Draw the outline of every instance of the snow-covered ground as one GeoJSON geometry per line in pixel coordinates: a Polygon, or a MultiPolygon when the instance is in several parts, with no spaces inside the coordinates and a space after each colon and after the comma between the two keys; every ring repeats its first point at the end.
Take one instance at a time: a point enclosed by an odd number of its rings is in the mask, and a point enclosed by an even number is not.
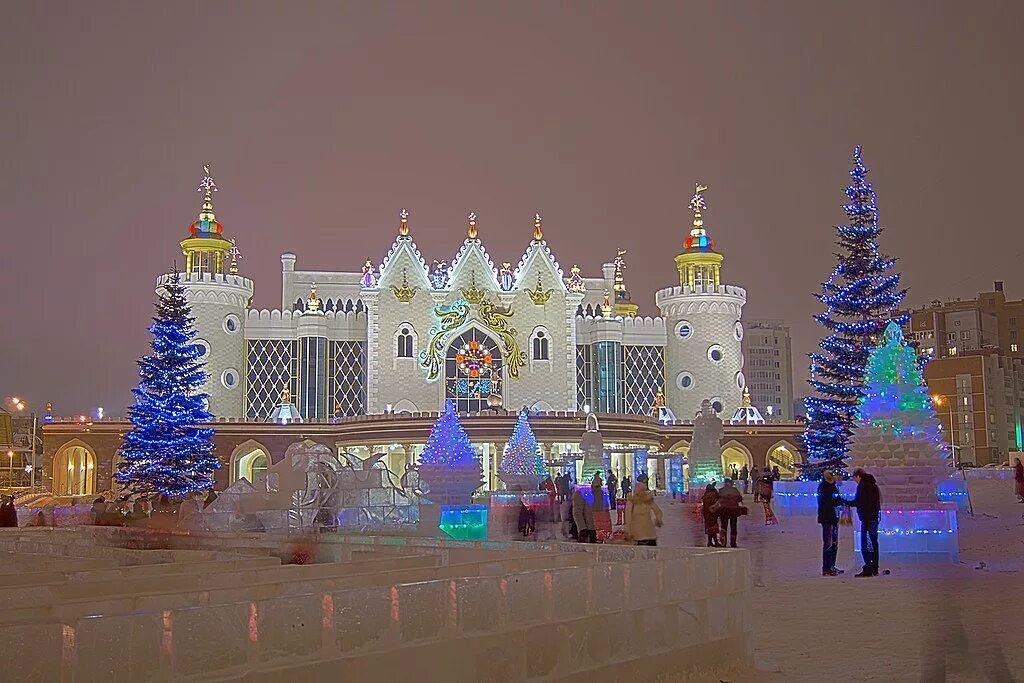
{"type": "MultiPolygon", "coordinates": [[[[820,576],[820,527],[811,520],[782,519],[778,526],[764,527],[761,505],[750,505],[751,515],[741,519],[739,544],[751,552],[755,578],[752,601],[757,670],[726,679],[734,682],[766,681],[1024,681],[1024,505],[1015,502],[1012,480],[975,480],[969,484],[975,515],[959,515],[961,564],[944,566],[890,566],[891,576],[854,578],[862,563],[852,554],[852,528],[842,528],[839,566],[847,571],[840,577],[820,576]]],[[[700,525],[689,515],[690,505],[661,498],[667,522],[659,543],[671,546],[705,544],[700,525]]]]}

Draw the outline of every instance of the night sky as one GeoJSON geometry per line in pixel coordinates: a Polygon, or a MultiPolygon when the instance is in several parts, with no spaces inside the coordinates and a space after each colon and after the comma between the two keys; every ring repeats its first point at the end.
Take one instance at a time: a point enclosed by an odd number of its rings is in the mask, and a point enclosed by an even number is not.
{"type": "Polygon", "coordinates": [[[280,306],[280,253],[295,251],[299,269],[358,270],[367,256],[379,262],[391,245],[400,208],[409,208],[413,235],[427,260],[452,257],[465,236],[465,214],[477,210],[481,237],[493,260],[517,262],[530,239],[534,211],[543,213],[546,238],[565,270],[575,261],[592,277],[620,246],[628,249],[627,284],[644,314],[654,315],[654,291],[678,283],[672,259],[690,227],[687,206],[696,179],[709,185],[705,224],[726,259],[722,276],[749,291],[745,317],[783,318],[793,326],[798,395],[809,349],[822,334],[809,316],[819,308],[811,295],[834,264],[832,226],[840,221],[851,148],[860,143],[878,195],[885,251],[899,257],[912,304],[990,289],[993,279],[1005,280],[1009,297],[1022,297],[1020,216],[1024,42],[1024,3],[900,2],[873,3],[764,2],[522,3],[14,2],[5,4],[0,46],[4,95],[0,115],[4,320],[0,362],[0,394],[24,396],[35,409],[51,399],[59,415],[95,410],[122,415],[136,380],[135,358],[146,351],[155,277],[181,258],[178,244],[198,211],[201,164],[210,162],[219,186],[216,215],[243,251],[242,273],[256,280],[256,306],[280,306]]]}

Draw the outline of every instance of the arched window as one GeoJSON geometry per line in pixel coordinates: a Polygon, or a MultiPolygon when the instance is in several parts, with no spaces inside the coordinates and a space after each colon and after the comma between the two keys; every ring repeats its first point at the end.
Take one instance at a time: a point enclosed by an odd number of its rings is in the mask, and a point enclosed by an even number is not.
{"type": "Polygon", "coordinates": [[[445,397],[455,401],[457,410],[461,412],[479,412],[488,409],[487,399],[490,394],[502,395],[502,380],[503,360],[499,345],[484,333],[476,328],[470,328],[453,340],[447,349],[445,363],[445,397]]]}
{"type": "Polygon", "coordinates": [[[296,301],[293,307],[293,311],[300,311],[304,310],[304,305],[303,300],[300,296],[296,301]]]}
{"type": "Polygon", "coordinates": [[[550,353],[549,349],[550,343],[549,336],[544,328],[539,327],[535,329],[531,339],[531,345],[532,353],[531,358],[535,361],[550,361],[550,353]]]}
{"type": "Polygon", "coordinates": [[[414,358],[415,354],[415,332],[413,327],[408,323],[402,323],[398,328],[395,338],[396,340],[396,358],[414,358]]]}
{"type": "Polygon", "coordinates": [[[265,480],[267,471],[271,463],[266,450],[255,442],[251,441],[237,448],[231,459],[231,482],[244,478],[259,489],[265,480]]]}

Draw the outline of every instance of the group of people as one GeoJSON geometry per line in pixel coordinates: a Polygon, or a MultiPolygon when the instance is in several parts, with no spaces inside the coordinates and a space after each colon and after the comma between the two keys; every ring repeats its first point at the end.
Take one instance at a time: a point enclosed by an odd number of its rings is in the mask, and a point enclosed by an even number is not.
{"type": "Polygon", "coordinates": [[[861,527],[860,532],[861,549],[864,567],[855,577],[868,577],[877,576],[879,572],[879,557],[878,534],[881,506],[880,490],[875,477],[858,467],[852,474],[857,487],[854,499],[843,499],[838,489],[838,477],[832,472],[826,472],[817,489],[817,519],[822,528],[822,576],[837,576],[843,572],[836,567],[838,548],[838,530],[842,517],[840,511],[843,507],[856,508],[861,527]]]}
{"type": "Polygon", "coordinates": [[[728,478],[733,482],[737,489],[741,488],[744,495],[753,491],[755,503],[761,499],[761,489],[767,479],[769,483],[780,480],[780,472],[778,466],[764,468],[762,472],[752,470],[745,464],[739,468],[733,463],[728,472],[728,478]]]}
{"type": "MultiPolygon", "coordinates": [[[[590,495],[586,496],[581,486],[573,487],[565,504],[564,525],[566,535],[582,543],[596,543],[599,529],[604,528],[611,529],[610,510],[614,509],[620,489],[618,481],[613,472],[608,472],[607,497],[605,497],[605,483],[599,473],[595,473],[590,484],[590,495]]],[[[648,486],[646,475],[638,475],[635,490],[629,477],[624,477],[621,486],[622,497],[626,500],[624,524],[626,540],[635,542],[639,545],[657,545],[657,528],[661,527],[663,522],[662,512],[648,486]]]]}
{"type": "Polygon", "coordinates": [[[713,481],[706,486],[701,502],[701,508],[708,547],[725,547],[727,539],[729,547],[737,548],[737,526],[738,518],[748,513],[748,509],[743,504],[743,497],[731,478],[726,478],[719,490],[713,481]]]}

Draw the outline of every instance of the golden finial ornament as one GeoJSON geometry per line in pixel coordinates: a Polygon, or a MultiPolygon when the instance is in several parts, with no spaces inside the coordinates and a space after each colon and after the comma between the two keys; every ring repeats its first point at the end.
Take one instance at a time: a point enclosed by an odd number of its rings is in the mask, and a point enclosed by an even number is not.
{"type": "Polygon", "coordinates": [[[410,214],[407,210],[403,208],[400,212],[400,218],[399,235],[404,237],[409,235],[409,231],[408,220],[410,214]]]}
{"type": "Polygon", "coordinates": [[[604,318],[612,318],[613,306],[611,305],[609,293],[606,289],[604,292],[603,301],[601,305],[601,313],[604,318]]]}
{"type": "Polygon", "coordinates": [[[238,261],[242,258],[240,249],[238,248],[234,238],[230,238],[231,246],[227,253],[230,258],[229,273],[233,275],[238,275],[238,261]]]}
{"type": "Polygon", "coordinates": [[[534,218],[534,225],[533,240],[538,242],[542,241],[543,237],[542,222],[542,218],[541,214],[537,211],[534,218]]]}
{"type": "Polygon", "coordinates": [[[209,164],[203,165],[204,177],[196,191],[203,193],[202,206],[199,219],[209,221],[216,221],[213,206],[213,193],[217,192],[218,188],[211,174],[209,164]]]}
{"type": "Polygon", "coordinates": [[[417,287],[410,287],[407,282],[406,268],[403,268],[402,275],[402,283],[401,287],[395,286],[391,287],[396,299],[401,303],[408,303],[412,301],[418,289],[417,287]]]}
{"type": "Polygon", "coordinates": [[[692,224],[695,231],[699,231],[703,230],[703,225],[702,212],[707,210],[707,206],[704,199],[703,194],[709,187],[698,182],[695,185],[695,192],[690,202],[689,206],[694,215],[692,224]]]}
{"type": "Polygon", "coordinates": [[[617,254],[613,262],[615,270],[613,289],[617,292],[622,292],[626,291],[624,280],[624,275],[625,261],[623,257],[628,251],[624,249],[617,249],[617,254]]]}
{"type": "Polygon", "coordinates": [[[742,394],[742,404],[744,408],[748,408],[752,406],[751,401],[749,387],[744,387],[742,394]]]}
{"type": "Polygon", "coordinates": [[[541,276],[538,272],[536,288],[535,290],[528,289],[526,290],[530,298],[535,305],[545,305],[550,299],[553,293],[553,289],[544,290],[542,286],[542,281],[541,276]]]}
{"type": "Polygon", "coordinates": [[[315,314],[320,312],[320,300],[317,294],[317,286],[315,282],[311,284],[309,297],[307,298],[306,311],[304,312],[315,314]]]}
{"type": "Polygon", "coordinates": [[[476,212],[470,212],[468,216],[468,229],[467,231],[468,239],[472,240],[476,240],[478,238],[478,234],[476,226],[477,216],[476,212]]]}
{"type": "Polygon", "coordinates": [[[281,394],[281,404],[284,405],[290,404],[292,399],[289,384],[285,384],[282,389],[281,394]]]}
{"type": "Polygon", "coordinates": [[[469,288],[462,288],[460,291],[464,299],[471,304],[480,304],[486,295],[486,291],[477,286],[475,278],[475,270],[471,274],[471,284],[469,288]]]}

